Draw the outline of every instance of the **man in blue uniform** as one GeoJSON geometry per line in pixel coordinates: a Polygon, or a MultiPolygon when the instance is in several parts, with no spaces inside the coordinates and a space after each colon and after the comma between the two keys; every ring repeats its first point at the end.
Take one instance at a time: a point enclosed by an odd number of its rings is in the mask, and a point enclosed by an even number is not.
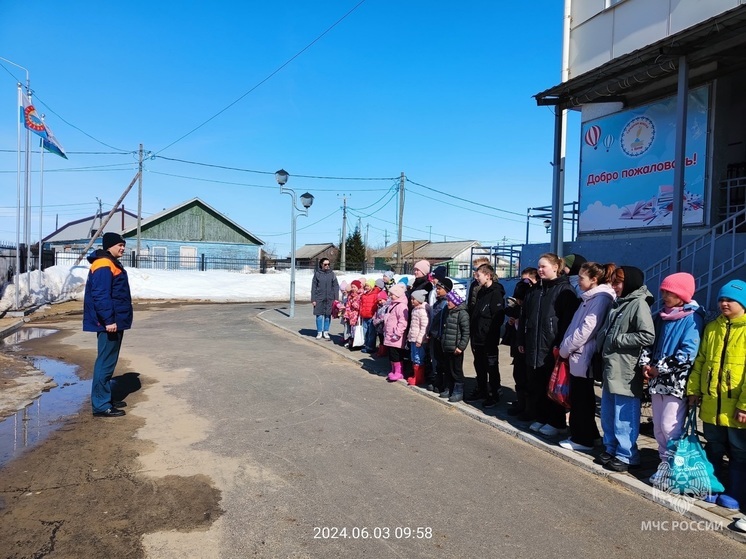
{"type": "Polygon", "coordinates": [[[97,250],[87,258],[91,265],[85,288],[83,327],[84,331],[96,332],[97,338],[98,353],[94,368],[91,397],[93,417],[118,417],[126,415],[122,408],[127,404],[122,401],[112,401],[112,377],[118,361],[124,330],[131,328],[133,317],[133,310],[127,274],[119,260],[124,253],[126,241],[119,233],[108,232],[103,235],[102,249],[97,250]]]}

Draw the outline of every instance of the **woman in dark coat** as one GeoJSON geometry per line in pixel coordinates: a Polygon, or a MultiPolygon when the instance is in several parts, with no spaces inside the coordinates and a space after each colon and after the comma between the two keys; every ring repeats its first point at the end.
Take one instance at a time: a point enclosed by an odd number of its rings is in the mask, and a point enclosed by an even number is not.
{"type": "Polygon", "coordinates": [[[330,339],[329,330],[331,320],[332,308],[333,302],[338,299],[339,291],[339,286],[337,278],[331,268],[329,259],[325,258],[319,262],[319,269],[315,271],[312,281],[311,294],[311,300],[316,318],[317,334],[316,339],[330,339]]]}
{"type": "Polygon", "coordinates": [[[528,387],[528,399],[526,409],[518,418],[523,421],[533,421],[530,430],[552,437],[563,433],[567,426],[564,409],[547,397],[547,389],[555,361],[553,350],[560,345],[579,303],[574,291],[566,276],[559,274],[564,265],[563,260],[554,253],[546,253],[540,257],[538,266],[540,281],[529,293],[525,299],[520,320],[520,327],[517,332],[518,350],[526,359],[528,387]]]}

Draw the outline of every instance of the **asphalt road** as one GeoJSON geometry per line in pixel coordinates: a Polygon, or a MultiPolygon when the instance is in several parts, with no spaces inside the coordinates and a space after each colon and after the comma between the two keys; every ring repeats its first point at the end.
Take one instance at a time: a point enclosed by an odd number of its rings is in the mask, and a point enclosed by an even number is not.
{"type": "Polygon", "coordinates": [[[256,318],[260,305],[193,305],[159,310],[140,317],[125,338],[122,356],[145,356],[158,371],[156,384],[144,378],[145,401],[128,409],[146,416],[147,424],[138,435],[152,442],[154,452],[143,457],[143,474],[200,473],[209,476],[222,492],[223,516],[205,533],[146,536],[148,557],[260,557],[402,557],[529,557],[618,557],[708,557],[742,555],[743,545],[591,474],[399,384],[394,385],[323,347],[323,343],[290,334],[256,318]]]}

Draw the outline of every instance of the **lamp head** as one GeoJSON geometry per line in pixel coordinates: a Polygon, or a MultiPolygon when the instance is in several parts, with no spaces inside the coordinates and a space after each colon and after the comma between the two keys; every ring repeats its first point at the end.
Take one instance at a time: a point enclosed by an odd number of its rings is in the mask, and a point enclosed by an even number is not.
{"type": "Polygon", "coordinates": [[[281,187],[285,185],[287,182],[289,175],[284,169],[280,169],[275,173],[275,177],[277,182],[281,187]]]}
{"type": "Polygon", "coordinates": [[[307,192],[300,196],[300,198],[301,204],[307,209],[311,207],[313,203],[314,199],[314,196],[307,192]]]}
{"type": "Polygon", "coordinates": [[[550,231],[552,222],[548,219],[544,220],[543,224],[548,234],[550,231]]]}

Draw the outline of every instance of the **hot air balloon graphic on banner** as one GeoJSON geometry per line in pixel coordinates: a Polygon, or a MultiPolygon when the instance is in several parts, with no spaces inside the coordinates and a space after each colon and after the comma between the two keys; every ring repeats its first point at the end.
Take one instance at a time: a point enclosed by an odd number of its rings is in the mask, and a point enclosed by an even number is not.
{"type": "Polygon", "coordinates": [[[610,149],[614,142],[614,137],[611,135],[607,135],[604,140],[604,146],[606,147],[606,151],[609,152],[610,149]]]}
{"type": "Polygon", "coordinates": [[[601,129],[598,125],[593,125],[586,131],[584,139],[585,143],[593,148],[594,150],[597,149],[597,145],[600,138],[601,133],[601,129]]]}

